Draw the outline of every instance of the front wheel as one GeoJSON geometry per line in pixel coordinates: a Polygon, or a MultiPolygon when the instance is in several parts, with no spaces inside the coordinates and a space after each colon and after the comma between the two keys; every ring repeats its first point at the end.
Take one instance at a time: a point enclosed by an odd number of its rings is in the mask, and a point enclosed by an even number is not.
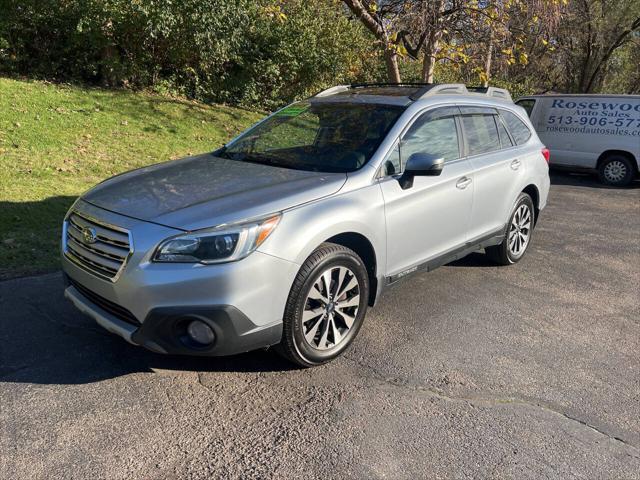
{"type": "Polygon", "coordinates": [[[497,263],[501,265],[509,265],[519,262],[524,255],[531,241],[535,219],[535,211],[532,199],[529,195],[523,192],[519,195],[509,220],[502,243],[496,246],[488,247],[485,252],[497,263]]]}
{"type": "Polygon", "coordinates": [[[342,353],[354,340],[363,321],[368,303],[369,291],[369,282],[367,270],[359,256],[351,250],[341,245],[326,243],[316,249],[302,265],[291,289],[285,310],[283,321],[283,335],[277,351],[287,359],[303,367],[309,367],[328,362],[342,353]]]}
{"type": "Polygon", "coordinates": [[[631,162],[627,157],[621,155],[611,155],[602,161],[598,169],[599,177],[602,182],[608,185],[615,186],[625,186],[632,182],[635,171],[631,162]]]}

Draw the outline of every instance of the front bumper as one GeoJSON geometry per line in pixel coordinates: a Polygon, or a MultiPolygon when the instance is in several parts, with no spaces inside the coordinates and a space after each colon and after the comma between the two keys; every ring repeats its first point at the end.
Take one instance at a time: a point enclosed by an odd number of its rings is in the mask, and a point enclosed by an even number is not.
{"type": "Polygon", "coordinates": [[[136,248],[115,282],[97,277],[62,255],[62,265],[66,281],[65,295],[79,310],[93,318],[97,323],[133,344],[143,346],[158,353],[201,355],[225,355],[243,352],[276,344],[281,340],[282,319],[289,290],[300,266],[258,251],[239,261],[214,265],[171,264],[153,263],[149,259],[158,242],[177,233],[174,229],[132,219],[80,202],[78,207],[84,213],[130,230],[136,248]],[[209,348],[194,348],[180,339],[188,319],[198,319],[209,324],[217,338],[209,348]]]}
{"type": "Polygon", "coordinates": [[[281,324],[258,327],[236,308],[232,306],[219,306],[205,307],[199,306],[163,307],[152,310],[142,324],[137,326],[124,320],[93,302],[66,278],[65,297],[71,301],[78,310],[92,318],[105,329],[123,338],[131,344],[144,347],[157,353],[170,354],[217,356],[235,354],[269,346],[279,342],[282,334],[281,324]],[[205,322],[212,328],[215,334],[215,341],[209,346],[196,348],[188,342],[184,342],[186,323],[195,319],[205,322]]]}

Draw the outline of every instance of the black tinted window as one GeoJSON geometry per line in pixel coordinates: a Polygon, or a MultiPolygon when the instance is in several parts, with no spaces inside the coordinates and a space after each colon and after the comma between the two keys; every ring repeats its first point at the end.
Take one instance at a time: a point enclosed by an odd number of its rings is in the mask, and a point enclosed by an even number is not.
{"type": "Polygon", "coordinates": [[[525,99],[517,102],[515,103],[518,105],[522,107],[526,110],[528,116],[530,117],[533,109],[535,105],[535,100],[531,99],[525,99]]]}
{"type": "Polygon", "coordinates": [[[429,112],[420,117],[410,128],[404,136],[401,145],[401,155],[404,164],[412,154],[420,152],[443,157],[445,161],[448,161],[459,158],[459,144],[455,120],[453,116],[438,117],[438,112],[429,112]]]}
{"type": "Polygon", "coordinates": [[[469,150],[469,155],[475,155],[495,151],[500,149],[500,140],[494,119],[494,115],[480,114],[474,114],[472,115],[465,115],[462,117],[465,134],[469,150]]]}
{"type": "Polygon", "coordinates": [[[291,105],[273,115],[257,126],[244,134],[219,152],[219,156],[233,160],[265,164],[295,169],[330,172],[350,172],[360,168],[367,163],[405,107],[371,104],[312,102],[300,102],[291,105]]]}
{"type": "Polygon", "coordinates": [[[401,169],[400,154],[399,146],[397,144],[394,148],[390,153],[387,158],[384,165],[383,175],[392,175],[400,173],[401,169]]]}
{"type": "Polygon", "coordinates": [[[517,145],[520,145],[528,141],[531,136],[531,132],[525,123],[521,120],[514,114],[510,111],[502,110],[501,114],[504,119],[509,130],[517,145]]]}

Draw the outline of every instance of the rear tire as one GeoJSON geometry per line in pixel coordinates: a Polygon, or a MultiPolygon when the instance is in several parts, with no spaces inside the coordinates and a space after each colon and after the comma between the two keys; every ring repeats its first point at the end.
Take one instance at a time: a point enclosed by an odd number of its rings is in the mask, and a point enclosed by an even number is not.
{"type": "Polygon", "coordinates": [[[355,338],[364,320],[369,299],[369,280],[366,267],[358,255],[350,249],[338,244],[324,243],[311,254],[299,270],[290,292],[285,309],[282,339],[276,350],[284,357],[302,367],[316,366],[334,359],[347,349],[355,338]]]}
{"type": "Polygon", "coordinates": [[[598,171],[599,177],[601,182],[607,185],[615,186],[619,187],[628,185],[633,179],[635,172],[635,170],[629,158],[623,155],[613,154],[604,159],[599,166],[598,171]]]}
{"type": "Polygon", "coordinates": [[[522,259],[529,245],[530,245],[535,223],[535,210],[533,202],[531,198],[528,194],[523,192],[519,195],[511,214],[506,229],[502,243],[495,246],[487,247],[485,250],[488,256],[495,262],[500,265],[511,265],[516,263],[522,259]]]}

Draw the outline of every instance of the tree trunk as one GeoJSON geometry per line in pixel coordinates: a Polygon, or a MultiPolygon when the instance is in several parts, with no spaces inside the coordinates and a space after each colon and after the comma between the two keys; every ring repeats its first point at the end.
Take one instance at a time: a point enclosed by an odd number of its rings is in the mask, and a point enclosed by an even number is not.
{"type": "Polygon", "coordinates": [[[424,46],[424,55],[422,69],[422,81],[428,83],[434,83],[434,74],[436,62],[436,55],[438,51],[441,35],[442,37],[442,26],[441,21],[445,6],[444,0],[436,0],[432,6],[433,10],[427,8],[427,17],[425,18],[427,25],[430,25],[427,40],[424,46]]]}
{"type": "Polygon", "coordinates": [[[489,82],[491,73],[492,60],[493,52],[493,34],[491,34],[489,38],[487,52],[484,69],[485,77],[484,81],[482,86],[485,88],[489,86],[489,82]]]}
{"type": "Polygon", "coordinates": [[[387,48],[384,53],[385,62],[386,66],[388,81],[391,83],[400,83],[401,81],[400,73],[398,63],[398,58],[397,54],[394,50],[387,48]]]}
{"type": "Polygon", "coordinates": [[[428,40],[425,44],[425,50],[422,68],[422,81],[428,83],[434,83],[434,74],[436,62],[436,55],[439,45],[439,34],[433,29],[429,36],[428,40]]]}
{"type": "Polygon", "coordinates": [[[351,11],[364,25],[384,46],[384,57],[387,71],[388,81],[394,83],[400,83],[400,74],[398,64],[397,52],[391,48],[387,34],[383,26],[382,22],[378,22],[376,18],[367,10],[361,0],[343,0],[344,2],[351,11]]]}

